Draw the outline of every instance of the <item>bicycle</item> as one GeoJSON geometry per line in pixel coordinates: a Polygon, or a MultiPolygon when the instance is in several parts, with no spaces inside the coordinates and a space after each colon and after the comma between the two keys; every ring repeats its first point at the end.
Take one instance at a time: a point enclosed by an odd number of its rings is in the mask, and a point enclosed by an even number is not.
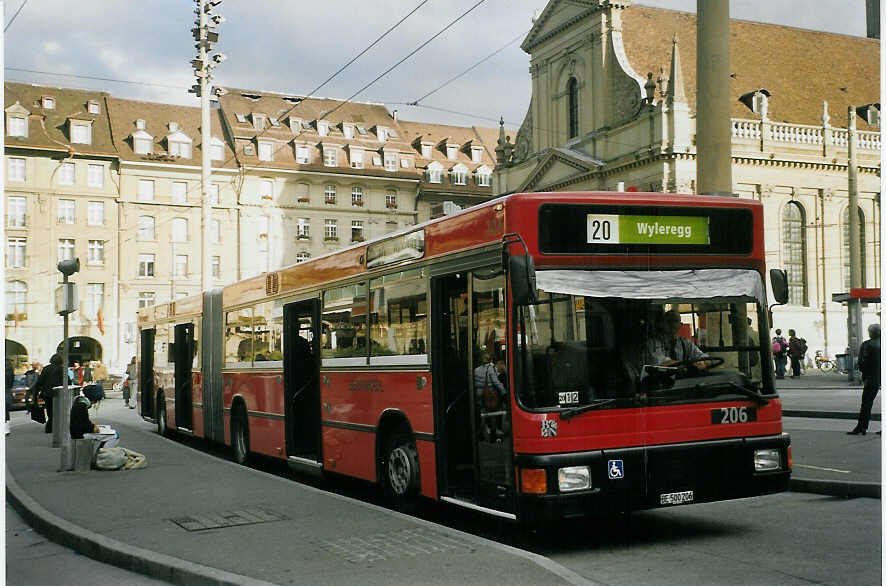
{"type": "Polygon", "coordinates": [[[817,350],[814,357],[815,365],[817,368],[823,372],[829,372],[833,370],[836,366],[836,362],[828,357],[824,356],[821,350],[817,350]]]}

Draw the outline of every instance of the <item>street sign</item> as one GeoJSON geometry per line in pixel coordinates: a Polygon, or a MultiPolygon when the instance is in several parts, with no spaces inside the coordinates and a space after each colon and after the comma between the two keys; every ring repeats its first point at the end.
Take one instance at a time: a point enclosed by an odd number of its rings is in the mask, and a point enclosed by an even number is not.
{"type": "Polygon", "coordinates": [[[63,316],[75,311],[78,305],[78,298],[76,285],[73,283],[64,283],[57,288],[55,292],[55,300],[56,310],[58,314],[63,316]]]}

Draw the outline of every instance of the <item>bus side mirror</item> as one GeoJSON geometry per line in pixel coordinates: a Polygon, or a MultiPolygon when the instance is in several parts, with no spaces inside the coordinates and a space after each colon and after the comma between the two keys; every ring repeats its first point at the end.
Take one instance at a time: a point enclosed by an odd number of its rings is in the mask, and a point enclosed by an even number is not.
{"type": "Polygon", "coordinates": [[[537,291],[535,270],[533,258],[528,254],[518,255],[509,256],[509,271],[511,283],[513,302],[518,305],[534,304],[537,300],[537,291]]]}
{"type": "Polygon", "coordinates": [[[788,301],[788,279],[786,271],[779,269],[770,269],[770,280],[773,293],[775,300],[778,304],[786,304],[788,301]]]}

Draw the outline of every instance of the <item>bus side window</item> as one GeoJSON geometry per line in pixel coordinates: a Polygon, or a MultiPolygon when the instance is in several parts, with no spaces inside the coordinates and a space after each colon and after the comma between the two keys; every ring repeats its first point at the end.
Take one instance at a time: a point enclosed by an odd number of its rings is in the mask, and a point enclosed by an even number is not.
{"type": "Polygon", "coordinates": [[[244,308],[243,309],[227,312],[225,324],[225,366],[232,367],[251,366],[252,356],[252,308],[244,308]]]}

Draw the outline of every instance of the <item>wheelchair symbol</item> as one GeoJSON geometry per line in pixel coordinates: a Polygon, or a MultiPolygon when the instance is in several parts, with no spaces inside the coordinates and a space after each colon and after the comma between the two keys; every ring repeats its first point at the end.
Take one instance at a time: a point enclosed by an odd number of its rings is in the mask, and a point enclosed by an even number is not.
{"type": "Polygon", "coordinates": [[[608,475],[610,479],[622,479],[624,476],[624,469],[623,460],[609,460],[608,465],[608,475]]]}

